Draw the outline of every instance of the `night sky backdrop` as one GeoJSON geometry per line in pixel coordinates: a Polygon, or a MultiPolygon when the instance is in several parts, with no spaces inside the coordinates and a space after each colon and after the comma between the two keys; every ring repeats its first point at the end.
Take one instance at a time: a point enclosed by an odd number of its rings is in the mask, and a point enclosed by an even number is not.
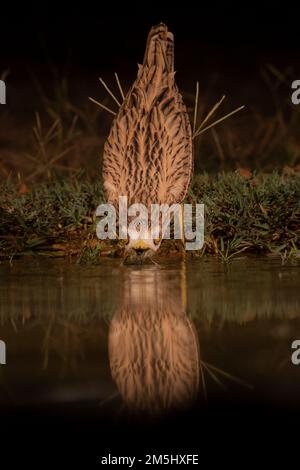
{"type": "Polygon", "coordinates": [[[145,39],[150,27],[162,21],[175,33],[177,63],[192,62],[195,67],[203,62],[203,57],[212,60],[218,59],[228,63],[260,61],[270,57],[290,63],[295,57],[299,48],[299,39],[300,5],[294,6],[292,2],[266,3],[243,2],[243,6],[236,7],[233,2],[217,2],[183,1],[180,6],[174,2],[155,2],[146,0],[142,2],[104,2],[80,2],[80,5],[57,2],[25,3],[21,6],[17,5],[6,6],[4,12],[1,4],[0,55],[0,65],[2,69],[13,64],[38,66],[44,64],[47,59],[63,64],[70,60],[75,67],[86,70],[100,67],[107,69],[122,66],[128,62],[142,60],[145,39]]]}

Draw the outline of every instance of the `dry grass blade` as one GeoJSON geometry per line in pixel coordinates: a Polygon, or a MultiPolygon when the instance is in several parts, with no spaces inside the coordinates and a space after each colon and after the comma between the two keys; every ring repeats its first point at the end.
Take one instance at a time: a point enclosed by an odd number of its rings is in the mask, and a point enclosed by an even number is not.
{"type": "Polygon", "coordinates": [[[100,107],[113,115],[116,115],[117,113],[113,111],[109,108],[104,105],[91,97],[89,97],[89,100],[100,107]]]}
{"type": "Polygon", "coordinates": [[[210,118],[220,106],[224,100],[225,99],[225,95],[223,95],[221,99],[217,102],[209,112],[200,125],[196,131],[196,132],[193,133],[193,137],[195,137],[200,131],[203,127],[204,125],[210,118]]]}
{"type": "Polygon", "coordinates": [[[281,82],[286,83],[284,84],[289,84],[289,83],[284,74],[277,69],[273,64],[269,63],[267,63],[266,66],[273,75],[281,82]]]}
{"type": "Polygon", "coordinates": [[[99,80],[100,82],[106,90],[118,105],[120,108],[121,104],[110,89],[103,79],[100,76],[99,80]]]}
{"type": "Polygon", "coordinates": [[[61,152],[57,155],[53,157],[53,158],[49,160],[49,163],[50,165],[56,162],[68,153],[76,147],[73,145],[69,147],[61,152]]]}
{"type": "Polygon", "coordinates": [[[210,369],[202,360],[202,364],[204,368],[210,376],[220,387],[221,388],[226,392],[228,392],[227,388],[226,387],[220,380],[210,369]]]}
{"type": "Polygon", "coordinates": [[[110,396],[104,399],[100,402],[99,402],[98,406],[101,407],[102,407],[110,402],[114,400],[120,396],[119,392],[118,391],[113,393],[110,396]]]}
{"type": "Polygon", "coordinates": [[[203,367],[202,363],[200,363],[200,371],[202,383],[203,389],[203,393],[206,404],[208,402],[207,389],[205,378],[204,374],[203,367]]]}
{"type": "Polygon", "coordinates": [[[115,71],[115,77],[120,93],[124,102],[125,98],[125,97],[121,84],[117,73],[115,71]]]}
{"type": "Polygon", "coordinates": [[[44,138],[47,142],[48,141],[53,137],[54,133],[54,131],[56,131],[59,126],[60,122],[60,120],[59,118],[55,120],[52,125],[49,129],[44,138]]]}
{"type": "Polygon", "coordinates": [[[29,153],[24,153],[23,155],[25,159],[27,159],[32,162],[36,164],[37,162],[37,158],[32,156],[33,155],[27,154],[29,153]]]}
{"type": "Polygon", "coordinates": [[[211,130],[214,141],[220,158],[220,161],[224,161],[225,160],[224,153],[220,140],[218,134],[214,128],[211,129],[211,130]]]}
{"type": "Polygon", "coordinates": [[[213,123],[206,127],[197,131],[195,135],[194,133],[193,139],[194,138],[200,135],[221,122],[245,108],[244,104],[243,106],[240,107],[234,110],[226,115],[215,121],[213,123]]]}
{"type": "Polygon", "coordinates": [[[217,367],[207,363],[203,363],[204,367],[208,370],[209,369],[211,369],[230,380],[235,382],[247,388],[252,389],[253,389],[253,386],[242,380],[226,372],[221,369],[217,368],[217,367]]]}
{"type": "Polygon", "coordinates": [[[35,145],[35,154],[25,153],[23,157],[34,164],[33,171],[26,176],[26,181],[30,181],[35,177],[44,173],[49,179],[53,174],[53,170],[56,169],[75,171],[75,169],[64,163],[62,165],[61,160],[74,149],[76,148],[76,142],[75,140],[79,134],[75,132],[77,117],[75,116],[72,121],[71,126],[65,130],[59,118],[55,119],[48,129],[43,130],[40,115],[36,112],[36,122],[33,128],[34,141],[35,145]],[[66,146],[68,142],[70,145],[66,146]]]}
{"type": "Polygon", "coordinates": [[[199,83],[197,80],[196,85],[195,103],[194,111],[193,126],[193,135],[195,134],[196,126],[197,117],[198,109],[199,90],[199,83]]]}
{"type": "Polygon", "coordinates": [[[36,119],[36,125],[37,123],[36,127],[37,129],[40,133],[42,132],[42,128],[41,123],[40,116],[38,112],[35,113],[36,119]]]}
{"type": "Polygon", "coordinates": [[[65,165],[61,164],[54,164],[55,168],[59,168],[64,170],[68,170],[69,172],[73,171],[71,172],[76,172],[80,171],[80,169],[73,167],[68,164],[65,165]]]}

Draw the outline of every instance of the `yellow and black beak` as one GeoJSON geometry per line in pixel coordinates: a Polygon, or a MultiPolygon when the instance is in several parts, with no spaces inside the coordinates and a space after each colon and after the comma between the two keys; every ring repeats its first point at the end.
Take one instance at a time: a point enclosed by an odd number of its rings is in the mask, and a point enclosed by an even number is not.
{"type": "Polygon", "coordinates": [[[132,246],[132,247],[138,256],[142,256],[144,253],[150,249],[150,247],[147,243],[142,240],[137,240],[132,246]]]}

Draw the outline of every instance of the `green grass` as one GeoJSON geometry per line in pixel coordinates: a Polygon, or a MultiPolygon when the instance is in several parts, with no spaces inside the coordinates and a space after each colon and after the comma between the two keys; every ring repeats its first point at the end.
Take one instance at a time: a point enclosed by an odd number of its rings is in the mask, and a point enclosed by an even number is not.
{"type": "MultiPolygon", "coordinates": [[[[192,257],[209,253],[218,256],[225,262],[230,261],[232,257],[242,253],[271,254],[280,256],[284,260],[290,257],[300,257],[300,174],[286,175],[277,173],[267,174],[255,174],[246,180],[236,172],[216,174],[216,176],[196,175],[187,199],[190,202],[205,203],[205,244],[200,253],[192,253],[192,257]]],[[[20,190],[20,185],[8,181],[0,184],[0,258],[5,259],[26,255],[61,256],[73,256],[77,261],[86,262],[99,260],[100,255],[119,255],[119,242],[101,242],[96,238],[95,229],[96,224],[95,209],[104,199],[101,181],[92,181],[82,175],[75,178],[54,179],[26,188],[27,192],[20,190]]]]}
{"type": "Polygon", "coordinates": [[[300,240],[300,175],[287,176],[274,173],[268,175],[258,174],[246,180],[235,173],[218,174],[214,179],[207,176],[196,176],[191,192],[193,199],[197,201],[201,201],[205,204],[206,244],[205,249],[210,252],[219,253],[222,258],[230,256],[241,251],[245,251],[257,253],[273,253],[284,257],[294,255],[299,256],[300,240]]]}

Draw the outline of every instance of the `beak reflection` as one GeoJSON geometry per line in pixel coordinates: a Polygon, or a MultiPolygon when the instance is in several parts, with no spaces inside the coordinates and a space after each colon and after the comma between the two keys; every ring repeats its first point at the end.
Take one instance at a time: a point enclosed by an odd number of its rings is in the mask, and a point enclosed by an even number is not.
{"type": "Polygon", "coordinates": [[[137,248],[135,249],[134,249],[136,254],[139,256],[143,256],[149,249],[150,248],[137,248]]]}

